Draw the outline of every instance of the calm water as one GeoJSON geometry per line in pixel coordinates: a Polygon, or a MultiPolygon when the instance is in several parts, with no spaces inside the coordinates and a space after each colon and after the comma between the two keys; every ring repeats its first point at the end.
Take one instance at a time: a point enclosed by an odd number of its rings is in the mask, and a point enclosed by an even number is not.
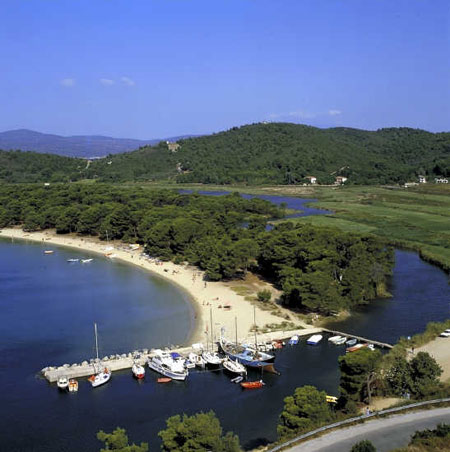
{"type": "MultiPolygon", "coordinates": [[[[243,391],[221,372],[193,372],[187,381],[161,385],[156,384],[157,375],[148,370],[144,382],[136,382],[127,371],[115,373],[108,385],[94,389],[85,381],[81,381],[79,394],[59,393],[54,386],[35,375],[45,365],[78,361],[93,355],[92,322],[99,322],[101,355],[182,342],[187,338],[192,327],[193,313],[185,294],[161,280],[153,278],[139,269],[95,256],[91,265],[67,264],[66,258],[86,255],[58,247],[55,255],[45,256],[40,245],[0,241],[0,297],[2,320],[0,327],[0,384],[2,388],[0,435],[3,451],[98,451],[101,445],[94,437],[98,429],[111,430],[117,426],[126,427],[133,441],[149,441],[151,450],[160,449],[156,433],[163,428],[167,417],[182,412],[191,413],[212,409],[217,413],[225,430],[234,430],[247,448],[276,438],[276,422],[283,405],[283,398],[300,385],[311,384],[337,395],[338,378],[337,359],[343,348],[332,346],[325,341],[319,347],[307,347],[304,343],[283,349],[277,356],[276,365],[282,376],[265,375],[266,387],[259,391],[243,391]]],[[[449,318],[450,295],[447,276],[440,270],[422,261],[413,253],[398,251],[396,265],[390,288],[394,298],[378,301],[338,326],[342,328],[385,341],[393,341],[401,335],[410,335],[422,330],[428,321],[449,318]]]]}

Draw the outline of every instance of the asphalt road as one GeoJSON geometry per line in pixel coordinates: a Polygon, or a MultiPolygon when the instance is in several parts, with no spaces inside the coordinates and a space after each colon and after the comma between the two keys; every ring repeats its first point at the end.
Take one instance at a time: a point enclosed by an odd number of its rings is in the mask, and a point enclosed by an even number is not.
{"type": "Polygon", "coordinates": [[[435,428],[440,423],[446,423],[450,424],[450,408],[447,407],[392,416],[388,418],[378,419],[354,426],[334,431],[317,438],[302,443],[288,450],[292,452],[349,452],[352,446],[356,443],[366,439],[371,441],[375,446],[378,452],[388,452],[393,449],[406,446],[408,444],[413,433],[418,430],[429,429],[435,428]]]}

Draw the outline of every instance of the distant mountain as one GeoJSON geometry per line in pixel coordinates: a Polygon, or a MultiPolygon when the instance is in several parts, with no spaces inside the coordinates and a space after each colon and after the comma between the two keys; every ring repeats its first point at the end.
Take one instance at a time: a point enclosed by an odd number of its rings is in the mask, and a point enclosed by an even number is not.
{"type": "Polygon", "coordinates": [[[71,181],[90,179],[106,182],[171,180],[187,183],[224,184],[308,184],[311,177],[316,177],[319,184],[332,184],[338,176],[347,178],[347,184],[381,184],[400,183],[417,180],[419,174],[431,179],[436,176],[450,176],[450,133],[432,133],[422,130],[407,128],[392,128],[369,131],[347,128],[320,129],[309,126],[286,123],[261,123],[239,127],[212,135],[178,140],[179,147],[168,147],[165,141],[153,146],[142,146],[133,152],[119,153],[106,159],[99,159],[89,162],[79,159],[29,152],[0,152],[0,181],[6,182],[71,181]]]}
{"type": "Polygon", "coordinates": [[[71,136],[67,137],[51,134],[47,134],[25,129],[21,129],[1,132],[0,133],[0,149],[5,150],[13,150],[32,151],[40,153],[46,153],[55,154],[63,156],[88,158],[95,157],[103,157],[110,154],[114,154],[132,151],[144,146],[151,146],[157,144],[162,140],[166,141],[176,141],[190,136],[183,136],[160,139],[141,140],[122,138],[115,138],[103,136],[71,136]]]}

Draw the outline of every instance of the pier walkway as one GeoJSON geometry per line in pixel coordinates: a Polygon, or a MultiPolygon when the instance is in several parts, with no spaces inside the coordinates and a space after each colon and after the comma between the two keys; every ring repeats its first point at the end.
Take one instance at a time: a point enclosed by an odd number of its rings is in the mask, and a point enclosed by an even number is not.
{"type": "Polygon", "coordinates": [[[345,337],[357,339],[359,341],[371,344],[376,345],[382,348],[387,348],[392,349],[393,345],[386,343],[366,338],[348,333],[346,333],[329,329],[323,327],[321,331],[330,333],[334,335],[339,335],[345,337]]]}

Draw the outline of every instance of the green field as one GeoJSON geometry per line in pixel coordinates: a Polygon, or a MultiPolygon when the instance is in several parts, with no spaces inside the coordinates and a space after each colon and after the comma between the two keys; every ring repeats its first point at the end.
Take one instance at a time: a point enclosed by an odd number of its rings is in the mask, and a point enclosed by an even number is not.
{"type": "Polygon", "coordinates": [[[440,266],[450,273],[450,186],[432,184],[405,189],[396,187],[355,186],[343,187],[265,186],[256,187],[189,184],[140,184],[149,187],[202,190],[223,190],[254,194],[281,195],[318,199],[314,206],[334,211],[334,215],[313,216],[289,220],[297,222],[305,222],[320,226],[333,226],[342,230],[357,233],[371,233],[385,238],[395,245],[419,251],[423,258],[440,266]]]}

